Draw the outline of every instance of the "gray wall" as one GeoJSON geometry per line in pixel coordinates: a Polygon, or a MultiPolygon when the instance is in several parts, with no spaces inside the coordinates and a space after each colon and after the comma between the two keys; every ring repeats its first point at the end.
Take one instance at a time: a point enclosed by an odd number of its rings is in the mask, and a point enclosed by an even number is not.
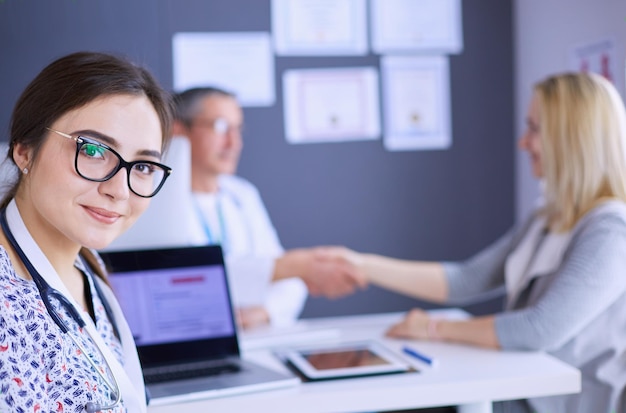
{"type": "MultiPolygon", "coordinates": [[[[284,246],[288,248],[328,244],[342,244],[363,251],[380,253],[400,258],[436,260],[465,258],[494,240],[514,223],[513,63],[512,10],[511,0],[465,0],[463,4],[464,51],[450,58],[453,146],[447,151],[386,152],[381,141],[298,145],[287,145],[283,132],[281,75],[284,69],[306,67],[379,66],[379,57],[374,55],[355,57],[276,57],[277,103],[271,107],[246,109],[245,147],[239,172],[259,187],[284,246]]],[[[270,31],[270,0],[175,0],[167,1],[141,0],[130,1],[114,0],[6,0],[0,4],[0,129],[6,141],[10,112],[17,97],[30,79],[50,60],[66,53],[83,49],[120,52],[149,67],[167,89],[172,87],[171,36],[178,31],[270,31]]],[[[432,306],[371,287],[366,291],[341,300],[309,299],[303,316],[316,316],[404,310],[416,305],[432,306]]],[[[482,313],[500,305],[497,299],[487,304],[467,307],[472,311],[482,313]]]]}

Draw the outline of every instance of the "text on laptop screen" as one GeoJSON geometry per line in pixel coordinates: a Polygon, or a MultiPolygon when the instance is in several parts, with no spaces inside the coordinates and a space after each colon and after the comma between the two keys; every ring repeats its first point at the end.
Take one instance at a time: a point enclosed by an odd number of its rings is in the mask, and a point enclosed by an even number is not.
{"type": "Polygon", "coordinates": [[[109,279],[131,329],[137,345],[165,344],[175,342],[231,336],[235,333],[223,266],[198,266],[192,267],[173,268],[126,272],[117,272],[109,279]]]}

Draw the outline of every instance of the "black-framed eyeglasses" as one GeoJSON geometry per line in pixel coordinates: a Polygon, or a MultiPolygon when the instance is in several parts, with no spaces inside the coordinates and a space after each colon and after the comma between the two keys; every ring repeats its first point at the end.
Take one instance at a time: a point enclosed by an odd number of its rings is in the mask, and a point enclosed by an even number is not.
{"type": "Polygon", "coordinates": [[[125,168],[127,173],[127,180],[129,188],[134,194],[144,198],[153,197],[160,190],[172,171],[170,167],[153,161],[143,160],[127,162],[114,150],[108,146],[94,139],[82,136],[75,136],[49,128],[45,129],[76,142],[75,169],[79,176],[90,181],[99,182],[107,181],[117,174],[121,168],[125,168]]]}

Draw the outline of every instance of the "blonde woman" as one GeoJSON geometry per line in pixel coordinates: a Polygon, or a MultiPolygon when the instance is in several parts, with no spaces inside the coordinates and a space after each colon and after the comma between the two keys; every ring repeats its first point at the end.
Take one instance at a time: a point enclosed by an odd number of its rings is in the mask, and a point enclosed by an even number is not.
{"type": "Polygon", "coordinates": [[[370,254],[361,254],[341,248],[329,249],[327,253],[344,255],[357,263],[369,282],[394,291],[435,302],[447,303],[481,294],[504,285],[507,292],[506,310],[501,313],[458,321],[435,320],[419,308],[409,312],[403,321],[389,329],[388,336],[456,342],[496,349],[545,351],[581,370],[583,391],[579,394],[532,399],[499,404],[494,411],[552,413],[597,412],[607,413],[626,411],[626,236],[626,166],[625,162],[626,124],[624,105],[614,87],[602,77],[589,74],[561,74],[536,84],[527,117],[527,129],[518,146],[529,154],[534,176],[544,182],[544,204],[525,223],[513,229],[477,255],[463,262],[426,262],[406,261],[370,254]]]}

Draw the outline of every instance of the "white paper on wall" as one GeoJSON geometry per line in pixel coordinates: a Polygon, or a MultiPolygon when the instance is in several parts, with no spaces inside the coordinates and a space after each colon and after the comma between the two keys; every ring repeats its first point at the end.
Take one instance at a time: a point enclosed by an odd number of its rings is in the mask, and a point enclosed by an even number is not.
{"type": "Polygon", "coordinates": [[[271,48],[269,32],[222,32],[216,33],[194,32],[180,32],[173,35],[173,62],[174,90],[181,91],[192,87],[215,86],[220,87],[235,93],[242,106],[272,106],[275,102],[274,58],[271,48]]]}
{"type": "Polygon", "coordinates": [[[360,67],[356,68],[290,70],[283,74],[285,128],[287,142],[294,143],[331,142],[378,139],[380,135],[378,77],[376,69],[369,67],[360,67]]]}

